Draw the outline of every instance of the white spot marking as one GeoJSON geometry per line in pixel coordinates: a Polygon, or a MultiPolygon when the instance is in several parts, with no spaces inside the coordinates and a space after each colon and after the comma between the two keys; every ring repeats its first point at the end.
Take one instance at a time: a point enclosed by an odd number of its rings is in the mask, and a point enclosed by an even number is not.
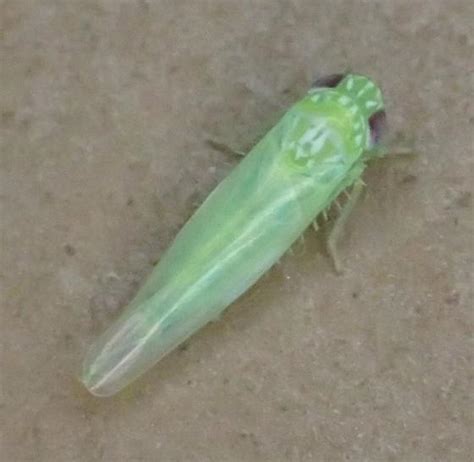
{"type": "Polygon", "coordinates": [[[306,132],[302,137],[300,141],[302,145],[303,144],[309,142],[311,142],[319,136],[323,131],[325,127],[325,123],[317,123],[317,125],[314,125],[308,130],[306,132]]]}
{"type": "Polygon", "coordinates": [[[372,82],[368,81],[364,87],[357,93],[357,97],[359,97],[365,92],[371,88],[375,87],[374,86],[374,84],[372,82]]]}
{"type": "Polygon", "coordinates": [[[311,152],[314,154],[321,150],[323,148],[327,138],[327,133],[322,133],[319,137],[315,139],[311,149],[311,152]]]}
{"type": "Polygon", "coordinates": [[[355,141],[357,145],[357,146],[361,146],[362,144],[362,134],[359,134],[355,136],[355,141]]]}
{"type": "Polygon", "coordinates": [[[377,102],[375,101],[370,100],[365,103],[366,108],[370,108],[375,107],[377,106],[377,102]]]}
{"type": "Polygon", "coordinates": [[[350,77],[347,81],[346,89],[351,90],[353,87],[354,81],[353,77],[350,77]]]}
{"type": "Polygon", "coordinates": [[[338,100],[338,102],[345,106],[346,106],[351,103],[351,98],[345,95],[342,95],[338,100]]]}
{"type": "Polygon", "coordinates": [[[370,130],[368,127],[366,134],[366,148],[369,148],[371,143],[371,137],[370,130]]]}
{"type": "Polygon", "coordinates": [[[318,132],[317,128],[311,128],[310,130],[306,131],[302,137],[299,141],[300,144],[304,144],[310,142],[316,137],[318,136],[318,132]]]}

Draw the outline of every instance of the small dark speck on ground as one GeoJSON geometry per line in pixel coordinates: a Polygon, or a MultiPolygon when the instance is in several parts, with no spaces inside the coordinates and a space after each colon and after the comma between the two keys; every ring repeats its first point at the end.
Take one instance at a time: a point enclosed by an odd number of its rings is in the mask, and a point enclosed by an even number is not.
{"type": "Polygon", "coordinates": [[[7,125],[13,122],[13,121],[15,117],[15,112],[10,110],[6,110],[1,113],[1,120],[2,124],[7,125]]]}
{"type": "Polygon", "coordinates": [[[178,347],[178,351],[181,352],[186,352],[189,348],[189,344],[187,343],[183,343],[178,347]]]}
{"type": "Polygon", "coordinates": [[[254,446],[258,446],[259,444],[259,443],[255,435],[256,434],[245,432],[240,432],[239,434],[240,438],[248,440],[250,440],[254,446]]]}
{"type": "Polygon", "coordinates": [[[417,179],[417,176],[413,174],[407,174],[401,179],[400,184],[410,184],[414,183],[417,179]]]}
{"type": "Polygon", "coordinates": [[[65,246],[64,244],[64,249],[65,253],[69,256],[74,256],[76,253],[76,249],[70,244],[66,244],[65,246]]]}
{"type": "Polygon", "coordinates": [[[460,294],[457,292],[453,292],[445,298],[445,302],[449,305],[453,305],[454,306],[459,304],[460,298],[460,294]]]}
{"type": "Polygon", "coordinates": [[[458,207],[465,208],[471,207],[472,203],[472,193],[469,191],[463,191],[456,200],[455,203],[458,207]]]}
{"type": "Polygon", "coordinates": [[[66,333],[63,337],[64,346],[67,348],[71,347],[73,344],[74,339],[72,335],[70,333],[66,333]]]}

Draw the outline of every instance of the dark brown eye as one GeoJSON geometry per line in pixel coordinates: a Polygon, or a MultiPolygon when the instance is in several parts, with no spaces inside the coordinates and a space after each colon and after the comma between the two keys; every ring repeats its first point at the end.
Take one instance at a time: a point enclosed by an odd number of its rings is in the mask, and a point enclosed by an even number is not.
{"type": "Polygon", "coordinates": [[[347,74],[330,74],[332,75],[325,76],[315,80],[311,86],[311,88],[333,88],[337,86],[344,78],[347,74]]]}
{"type": "Polygon", "coordinates": [[[372,142],[374,144],[379,143],[381,138],[386,130],[387,123],[386,118],[386,114],[384,110],[381,110],[374,113],[369,119],[369,124],[372,142]]]}

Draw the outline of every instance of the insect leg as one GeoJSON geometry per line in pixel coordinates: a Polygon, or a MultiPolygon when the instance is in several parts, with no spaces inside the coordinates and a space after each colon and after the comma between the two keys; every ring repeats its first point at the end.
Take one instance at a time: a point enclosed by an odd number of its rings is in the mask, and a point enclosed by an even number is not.
{"type": "Polygon", "coordinates": [[[415,140],[399,134],[390,138],[382,143],[378,143],[365,153],[365,158],[368,159],[381,158],[393,160],[395,158],[414,158],[418,154],[415,149],[415,140]]]}
{"type": "Polygon", "coordinates": [[[399,146],[394,148],[378,147],[374,148],[368,151],[366,155],[368,160],[373,159],[393,160],[402,158],[409,159],[415,158],[419,154],[415,151],[411,147],[399,146]]]}
{"type": "Polygon", "coordinates": [[[365,185],[363,181],[359,179],[354,184],[349,198],[342,208],[339,215],[335,221],[327,239],[327,250],[329,255],[333,262],[335,270],[338,274],[342,273],[342,265],[338,256],[337,245],[344,230],[345,225],[355,205],[358,201],[361,195],[365,185]]]}
{"type": "Polygon", "coordinates": [[[210,138],[205,140],[208,145],[213,149],[220,152],[227,154],[230,154],[242,157],[246,155],[246,153],[242,151],[236,149],[232,147],[225,143],[212,139],[211,140],[210,138]]]}
{"type": "Polygon", "coordinates": [[[240,157],[246,156],[258,143],[263,136],[263,134],[259,134],[259,135],[249,142],[244,145],[241,149],[237,149],[233,146],[212,136],[207,138],[204,140],[207,145],[214,150],[228,155],[232,155],[240,157]]]}

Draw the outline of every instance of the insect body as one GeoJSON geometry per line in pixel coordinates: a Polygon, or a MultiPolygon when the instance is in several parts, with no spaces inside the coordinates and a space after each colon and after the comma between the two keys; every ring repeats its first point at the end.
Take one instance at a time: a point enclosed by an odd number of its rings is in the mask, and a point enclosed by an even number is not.
{"type": "Polygon", "coordinates": [[[367,160],[375,151],[375,117],[383,111],[382,95],[378,87],[366,77],[350,74],[311,89],[305,97],[294,105],[268,134],[255,146],[226,179],[221,182],[186,224],[123,314],[94,344],[85,358],[82,381],[94,395],[106,396],[117,392],[148,369],[197,330],[213,319],[260,278],[282,255],[324,209],[343,191],[361,177],[367,160]]]}

